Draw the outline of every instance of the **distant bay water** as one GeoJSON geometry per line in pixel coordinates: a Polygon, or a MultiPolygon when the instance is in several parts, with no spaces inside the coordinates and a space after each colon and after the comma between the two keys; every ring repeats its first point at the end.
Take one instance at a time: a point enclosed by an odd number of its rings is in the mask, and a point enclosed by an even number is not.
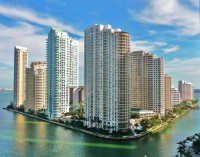
{"type": "MultiPolygon", "coordinates": [[[[177,145],[176,143],[200,131],[200,109],[190,111],[171,125],[162,129],[155,133],[139,139],[126,141],[118,141],[106,140],[63,128],[55,125],[44,122],[18,114],[13,113],[2,109],[0,109],[0,157],[62,157],[106,157],[144,157],[145,155],[148,157],[173,157],[176,153],[177,145]]],[[[13,91],[0,91],[0,108],[4,107],[8,105],[13,96],[13,91]]],[[[200,93],[195,93],[195,98],[200,99],[200,93]]]]}

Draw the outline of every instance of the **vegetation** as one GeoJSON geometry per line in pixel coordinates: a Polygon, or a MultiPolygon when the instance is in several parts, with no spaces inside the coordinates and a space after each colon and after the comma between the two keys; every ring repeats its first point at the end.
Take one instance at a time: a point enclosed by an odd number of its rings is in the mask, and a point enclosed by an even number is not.
{"type": "Polygon", "coordinates": [[[83,119],[84,109],[83,104],[79,103],[78,105],[78,109],[76,110],[74,110],[68,113],[65,113],[66,116],[72,116],[73,119],[83,119]]]}
{"type": "Polygon", "coordinates": [[[131,118],[140,118],[140,117],[139,113],[135,112],[132,112],[131,114],[131,118]]]}
{"type": "Polygon", "coordinates": [[[6,107],[9,109],[14,109],[13,104],[11,104],[6,107]]]}
{"type": "Polygon", "coordinates": [[[34,110],[29,109],[27,113],[33,115],[35,113],[34,110]]]}
{"type": "Polygon", "coordinates": [[[148,119],[148,118],[143,119],[140,121],[140,125],[141,125],[144,131],[145,131],[150,128],[155,127],[163,123],[170,123],[174,118],[175,120],[176,116],[181,114],[185,111],[191,107],[185,103],[187,102],[184,102],[179,104],[175,106],[174,106],[173,110],[168,110],[164,116],[160,117],[159,115],[155,115],[152,117],[148,119]]]}
{"type": "Polygon", "coordinates": [[[155,115],[149,119],[145,118],[147,119],[142,119],[140,122],[140,124],[145,132],[147,129],[161,124],[162,122],[159,116],[157,115],[155,115]]]}
{"type": "Polygon", "coordinates": [[[197,104],[198,103],[198,99],[196,99],[192,101],[192,104],[197,104]]]}
{"type": "Polygon", "coordinates": [[[177,143],[180,146],[177,149],[177,154],[176,156],[179,156],[177,155],[181,156],[189,157],[196,156],[195,154],[196,154],[200,155],[200,133],[196,133],[195,135],[188,137],[184,140],[177,143]]]}
{"type": "Polygon", "coordinates": [[[22,105],[18,107],[15,109],[21,112],[25,112],[24,107],[24,105],[22,105]]]}
{"type": "Polygon", "coordinates": [[[46,114],[43,112],[37,112],[36,116],[37,116],[41,118],[47,119],[46,114]]]}

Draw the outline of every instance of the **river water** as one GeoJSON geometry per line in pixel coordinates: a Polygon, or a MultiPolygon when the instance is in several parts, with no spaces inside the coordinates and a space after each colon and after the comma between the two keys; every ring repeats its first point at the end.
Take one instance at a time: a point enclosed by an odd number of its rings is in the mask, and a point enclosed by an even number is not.
{"type": "MultiPolygon", "coordinates": [[[[145,155],[148,157],[171,157],[175,156],[177,147],[177,142],[200,131],[200,110],[194,110],[190,111],[171,125],[162,129],[157,132],[139,139],[126,141],[119,141],[107,140],[95,137],[78,132],[66,129],[65,128],[37,120],[32,118],[0,109],[0,157],[63,157],[61,156],[70,157],[144,157],[145,155]]],[[[4,92],[0,92],[0,108],[5,107],[12,98],[13,92],[4,92]]],[[[195,97],[200,99],[200,93],[195,93],[195,97]]]]}

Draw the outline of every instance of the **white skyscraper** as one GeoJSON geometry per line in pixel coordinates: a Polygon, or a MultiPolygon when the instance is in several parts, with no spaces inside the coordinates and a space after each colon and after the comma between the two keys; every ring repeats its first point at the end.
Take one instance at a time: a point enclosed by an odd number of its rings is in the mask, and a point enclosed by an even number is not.
{"type": "Polygon", "coordinates": [[[128,124],[130,115],[129,112],[128,89],[128,67],[127,54],[130,50],[130,42],[129,33],[121,31],[120,29],[112,29],[110,25],[105,25],[97,24],[87,28],[85,31],[85,119],[86,117],[85,124],[88,127],[95,127],[110,131],[127,131],[129,124],[128,124]]]}
{"type": "Polygon", "coordinates": [[[75,88],[78,86],[79,62],[78,63],[79,57],[79,42],[75,40],[68,36],[68,34],[60,29],[54,28],[52,28],[48,35],[47,46],[47,106],[46,113],[49,119],[50,118],[56,118],[69,111],[70,106],[69,105],[70,88],[75,88]]]}
{"type": "Polygon", "coordinates": [[[190,82],[182,80],[180,81],[179,82],[179,90],[181,98],[183,101],[188,100],[193,100],[194,98],[194,85],[190,82]]]}
{"type": "Polygon", "coordinates": [[[25,103],[25,99],[26,81],[26,69],[28,61],[28,49],[24,47],[19,46],[15,46],[14,49],[14,107],[19,107],[25,103]]]}

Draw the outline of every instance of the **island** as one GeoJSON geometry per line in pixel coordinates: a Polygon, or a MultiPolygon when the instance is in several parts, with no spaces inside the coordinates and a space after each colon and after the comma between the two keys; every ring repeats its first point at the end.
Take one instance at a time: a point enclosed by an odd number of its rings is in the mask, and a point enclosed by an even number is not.
{"type": "Polygon", "coordinates": [[[46,118],[45,112],[46,111],[42,110],[36,112],[29,110],[28,112],[24,112],[24,106],[22,106],[18,108],[14,108],[12,103],[3,109],[28,116],[34,118],[57,125],[70,129],[74,130],[95,136],[102,138],[108,139],[119,140],[126,140],[139,138],[154,132],[158,130],[163,127],[167,126],[171,124],[177,119],[179,118],[192,109],[196,109],[198,105],[198,100],[194,100],[189,102],[185,101],[181,103],[174,106],[172,110],[168,110],[165,115],[161,117],[157,114],[147,115],[140,115],[140,114],[136,112],[137,113],[131,113],[130,129],[129,131],[125,133],[121,132],[116,132],[110,133],[104,130],[95,128],[88,128],[83,125],[84,119],[83,115],[84,111],[83,105],[79,105],[79,106],[78,110],[67,113],[60,118],[54,119],[51,120],[46,118]],[[131,123],[132,120],[133,121],[134,119],[134,123],[131,123]]]}

